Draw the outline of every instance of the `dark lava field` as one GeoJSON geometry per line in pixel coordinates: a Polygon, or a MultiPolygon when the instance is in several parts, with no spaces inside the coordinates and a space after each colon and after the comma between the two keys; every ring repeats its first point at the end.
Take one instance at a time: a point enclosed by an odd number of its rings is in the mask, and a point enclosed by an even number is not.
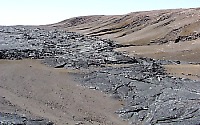
{"type": "MultiPolygon", "coordinates": [[[[149,58],[130,57],[122,53],[113,50],[117,48],[123,47],[123,45],[117,44],[113,41],[94,37],[86,36],[72,32],[67,32],[63,30],[44,27],[28,26],[0,26],[0,59],[16,60],[27,59],[40,59],[42,63],[55,68],[63,68],[73,70],[79,70],[79,72],[71,73],[71,76],[83,86],[112,95],[111,98],[123,100],[125,103],[122,108],[117,110],[115,113],[119,115],[121,119],[125,119],[129,121],[130,124],[137,125],[200,125],[200,82],[184,78],[178,78],[168,75],[164,70],[163,65],[168,64],[178,64],[182,62],[178,61],[157,60],[149,58]]],[[[54,123],[50,122],[46,119],[29,119],[18,114],[0,113],[0,124],[5,125],[53,125],[54,123]]]]}

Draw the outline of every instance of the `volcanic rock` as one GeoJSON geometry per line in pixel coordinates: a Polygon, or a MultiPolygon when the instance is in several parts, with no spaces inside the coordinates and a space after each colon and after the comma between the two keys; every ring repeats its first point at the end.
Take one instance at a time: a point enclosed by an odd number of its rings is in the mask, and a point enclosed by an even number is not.
{"type": "MultiPolygon", "coordinates": [[[[188,125],[195,125],[200,124],[200,106],[199,102],[200,96],[200,82],[191,80],[173,77],[166,74],[164,69],[161,64],[172,64],[170,63],[178,64],[183,62],[177,61],[156,60],[148,58],[132,58],[114,50],[116,48],[121,46],[109,40],[86,36],[72,32],[67,32],[61,29],[52,29],[44,27],[43,28],[22,26],[14,26],[12,27],[0,27],[0,59],[24,59],[28,58],[35,59],[43,59],[43,63],[56,68],[65,68],[80,69],[81,73],[76,73],[72,74],[76,79],[81,82],[83,86],[86,86],[92,89],[96,89],[115,96],[112,97],[123,99],[126,103],[123,108],[116,111],[122,118],[127,119],[133,124],[162,125],[177,125],[181,124],[188,125]]],[[[33,120],[21,117],[17,115],[7,114],[1,113],[1,118],[0,122],[6,121],[6,125],[9,122],[18,122],[15,124],[47,124],[49,125],[54,124],[41,120],[33,120]]],[[[144,22],[148,21],[148,16],[147,18],[144,22]]]]}

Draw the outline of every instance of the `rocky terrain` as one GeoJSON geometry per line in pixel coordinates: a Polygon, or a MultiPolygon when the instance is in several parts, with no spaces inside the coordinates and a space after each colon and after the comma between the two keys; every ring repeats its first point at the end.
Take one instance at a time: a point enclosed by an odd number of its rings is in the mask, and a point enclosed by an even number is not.
{"type": "MultiPolygon", "coordinates": [[[[85,86],[92,90],[98,90],[111,95],[113,99],[124,101],[123,107],[115,111],[122,119],[128,120],[130,124],[159,125],[196,125],[200,124],[200,106],[199,102],[200,96],[200,82],[198,81],[182,78],[178,78],[168,75],[162,65],[171,64],[180,64],[185,62],[177,61],[173,61],[157,60],[149,58],[133,57],[124,54],[114,50],[122,48],[125,46],[109,40],[90,36],[81,35],[73,32],[68,32],[62,29],[55,29],[50,27],[22,26],[12,26],[8,27],[0,26],[0,59],[18,60],[19,59],[40,59],[45,64],[57,68],[64,68],[67,70],[77,71],[70,73],[76,82],[83,86],[85,86]]],[[[39,124],[36,119],[35,121],[25,117],[11,114],[2,113],[0,120],[6,122],[2,124],[17,124],[23,120],[23,124],[39,124]]],[[[25,93],[20,92],[20,87],[30,88],[18,81],[21,86],[17,85],[16,90],[8,86],[11,84],[5,84],[8,82],[1,82],[0,87],[15,92],[18,94],[24,96],[24,93],[28,97],[25,93]]],[[[36,101],[48,102],[47,100],[40,95],[35,97],[36,101]]],[[[53,124],[44,119],[38,121],[42,124],[53,124]]],[[[110,124],[96,120],[93,118],[87,121],[95,121],[100,124],[110,124]]],[[[47,103],[47,105],[53,106],[55,102],[51,99],[52,103],[47,103]]],[[[62,110],[62,105],[59,110],[58,109],[59,106],[54,108],[61,112],[62,110]]],[[[24,91],[31,96],[32,94],[28,91],[24,91]]],[[[87,123],[77,123],[80,124],[89,124],[87,123]]],[[[28,110],[32,110],[30,106],[28,110]]],[[[53,117],[45,117],[49,119],[53,117]]],[[[48,88],[47,86],[43,88],[48,88]]]]}
{"type": "Polygon", "coordinates": [[[53,125],[53,123],[45,120],[43,119],[29,119],[25,117],[20,116],[16,114],[2,113],[0,113],[0,124],[3,125],[53,125]]]}
{"type": "Polygon", "coordinates": [[[2,27],[0,33],[1,31],[1,36],[0,40],[1,44],[0,49],[0,55],[1,59],[21,59],[26,58],[41,59],[45,59],[46,63],[54,67],[65,67],[82,68],[80,67],[86,68],[91,65],[96,66],[103,64],[110,64],[131,63],[138,62],[134,59],[117,52],[113,51],[113,48],[115,48],[119,45],[113,43],[112,41],[102,40],[98,38],[92,37],[85,37],[82,35],[76,33],[63,31],[63,30],[59,31],[55,29],[53,30],[46,30],[35,27],[2,27]]]}

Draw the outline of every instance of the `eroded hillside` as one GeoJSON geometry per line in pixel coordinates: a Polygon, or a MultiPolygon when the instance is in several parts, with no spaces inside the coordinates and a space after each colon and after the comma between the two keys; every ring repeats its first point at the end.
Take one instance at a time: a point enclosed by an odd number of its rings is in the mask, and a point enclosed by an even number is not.
{"type": "Polygon", "coordinates": [[[194,9],[186,9],[164,10],[160,10],[140,12],[135,12],[124,15],[110,16],[100,15],[102,16],[91,16],[79,17],[68,19],[53,25],[55,27],[61,27],[71,31],[75,31],[81,33],[92,36],[98,36],[104,38],[109,38],[113,40],[117,41],[122,44],[129,45],[140,45],[159,44],[171,42],[189,41],[197,39],[200,37],[200,11],[199,7],[194,9]]]}

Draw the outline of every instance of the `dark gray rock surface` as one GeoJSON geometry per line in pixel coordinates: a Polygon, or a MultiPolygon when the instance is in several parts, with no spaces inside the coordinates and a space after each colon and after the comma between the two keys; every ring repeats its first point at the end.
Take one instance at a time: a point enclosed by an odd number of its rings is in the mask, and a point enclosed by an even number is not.
{"type": "Polygon", "coordinates": [[[26,58],[41,59],[45,59],[45,63],[52,66],[57,67],[63,67],[86,68],[91,65],[98,66],[104,64],[109,64],[132,63],[138,61],[128,57],[120,53],[112,51],[117,45],[112,42],[113,41],[98,39],[100,38],[90,37],[84,36],[76,33],[53,29],[52,30],[42,29],[34,27],[2,27],[0,31],[0,59],[21,59],[26,58]]]}
{"type": "Polygon", "coordinates": [[[81,79],[83,84],[89,87],[95,88],[105,92],[113,94],[117,97],[121,99],[125,100],[126,103],[123,109],[116,111],[122,118],[129,119],[132,124],[139,124],[150,125],[148,124],[157,125],[200,125],[200,107],[199,103],[200,95],[200,82],[187,79],[184,79],[167,76],[164,71],[160,66],[155,63],[143,64],[137,63],[126,67],[119,67],[115,68],[111,67],[106,67],[92,73],[84,74],[81,79]]]}
{"type": "Polygon", "coordinates": [[[47,120],[43,119],[29,119],[25,117],[17,115],[17,114],[1,113],[0,114],[0,125],[53,125],[53,123],[47,120]]]}
{"type": "Polygon", "coordinates": [[[62,30],[45,28],[16,26],[14,27],[0,27],[0,59],[21,59],[26,58],[39,59],[43,59],[45,64],[58,68],[72,68],[81,69],[82,73],[80,74],[73,74],[73,76],[85,86],[89,87],[91,89],[96,89],[111,94],[113,98],[125,100],[126,103],[122,109],[116,111],[122,118],[129,119],[130,123],[138,125],[142,124],[145,125],[200,125],[200,82],[187,79],[173,77],[166,74],[161,64],[171,64],[173,63],[178,64],[182,62],[176,61],[155,60],[148,58],[131,58],[113,50],[114,49],[121,46],[111,41],[94,37],[84,36],[76,33],[63,31],[62,30]],[[115,64],[122,64],[120,66],[115,64]]]}

